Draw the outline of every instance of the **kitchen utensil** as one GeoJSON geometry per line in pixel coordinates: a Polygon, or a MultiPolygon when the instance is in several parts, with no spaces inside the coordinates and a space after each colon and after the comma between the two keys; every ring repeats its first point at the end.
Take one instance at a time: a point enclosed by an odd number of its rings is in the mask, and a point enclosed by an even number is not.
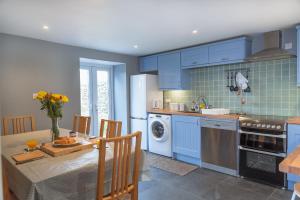
{"type": "Polygon", "coordinates": [[[227,75],[227,86],[225,86],[229,88],[230,86],[230,72],[228,70],[227,75]]]}
{"type": "Polygon", "coordinates": [[[237,85],[236,79],[237,71],[235,74],[234,80],[235,78],[235,84],[234,91],[238,91],[239,89],[237,85]]]}
{"type": "Polygon", "coordinates": [[[245,90],[248,86],[248,81],[239,71],[236,75],[236,84],[240,90],[245,90]]]}
{"type": "Polygon", "coordinates": [[[230,83],[231,81],[230,91],[234,91],[233,80],[233,72],[231,72],[231,75],[230,80],[231,78],[230,83]]]}
{"type": "MultiPolygon", "coordinates": [[[[249,82],[248,83],[248,87],[243,91],[246,92],[251,92],[251,89],[249,85],[249,82]]],[[[249,75],[248,77],[249,70],[247,70],[246,75],[246,79],[249,81],[249,75]]]]}
{"type": "Polygon", "coordinates": [[[32,161],[40,159],[45,157],[45,155],[42,151],[38,150],[30,152],[29,152],[17,154],[12,156],[12,159],[16,161],[16,164],[21,164],[32,161]]]}

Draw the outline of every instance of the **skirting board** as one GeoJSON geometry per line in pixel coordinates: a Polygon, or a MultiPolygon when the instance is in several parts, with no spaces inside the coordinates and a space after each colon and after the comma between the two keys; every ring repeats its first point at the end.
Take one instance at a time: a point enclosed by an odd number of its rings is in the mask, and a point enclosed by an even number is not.
{"type": "Polygon", "coordinates": [[[209,169],[223,173],[234,176],[238,176],[237,170],[235,170],[219,166],[207,163],[206,163],[202,161],[202,167],[205,168],[209,169]]]}

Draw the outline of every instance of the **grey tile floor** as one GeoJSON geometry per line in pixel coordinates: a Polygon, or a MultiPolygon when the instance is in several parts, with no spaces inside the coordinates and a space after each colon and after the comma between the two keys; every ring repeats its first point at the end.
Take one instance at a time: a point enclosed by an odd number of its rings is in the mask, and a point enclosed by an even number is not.
{"type": "Polygon", "coordinates": [[[230,176],[205,169],[199,168],[185,176],[181,176],[151,167],[150,171],[151,181],[140,182],[139,187],[139,199],[142,200],[290,200],[292,193],[289,191],[279,189],[247,180],[230,176]]]}

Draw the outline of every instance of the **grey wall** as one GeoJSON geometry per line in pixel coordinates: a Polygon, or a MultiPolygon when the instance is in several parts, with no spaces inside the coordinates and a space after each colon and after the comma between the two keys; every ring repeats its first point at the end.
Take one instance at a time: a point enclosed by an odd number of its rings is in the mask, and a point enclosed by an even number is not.
{"type": "MultiPolygon", "coordinates": [[[[126,67],[127,85],[129,85],[129,75],[138,73],[137,57],[118,54],[70,46],[43,41],[4,34],[0,34],[0,92],[0,106],[2,106],[2,116],[10,116],[27,114],[31,113],[35,115],[37,119],[37,128],[42,129],[49,128],[50,124],[49,120],[43,112],[39,110],[39,103],[32,100],[32,94],[37,91],[42,89],[55,92],[63,93],[69,96],[71,101],[65,105],[64,112],[64,116],[61,123],[61,127],[71,128],[73,114],[80,112],[80,83],[79,70],[80,64],[79,59],[80,57],[110,61],[125,63],[126,67]]],[[[127,108],[129,111],[129,95],[127,95],[127,108]]],[[[129,87],[126,91],[129,92],[129,87]]],[[[123,96],[118,97],[123,99],[123,96]]]]}

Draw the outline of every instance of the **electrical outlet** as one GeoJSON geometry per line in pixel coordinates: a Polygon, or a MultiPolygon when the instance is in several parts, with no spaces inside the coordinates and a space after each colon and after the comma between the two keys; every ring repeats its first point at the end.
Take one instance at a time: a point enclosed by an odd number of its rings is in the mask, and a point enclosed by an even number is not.
{"type": "Polygon", "coordinates": [[[285,43],[285,47],[283,48],[287,49],[285,50],[292,49],[292,42],[288,42],[290,43],[285,43]]]}

